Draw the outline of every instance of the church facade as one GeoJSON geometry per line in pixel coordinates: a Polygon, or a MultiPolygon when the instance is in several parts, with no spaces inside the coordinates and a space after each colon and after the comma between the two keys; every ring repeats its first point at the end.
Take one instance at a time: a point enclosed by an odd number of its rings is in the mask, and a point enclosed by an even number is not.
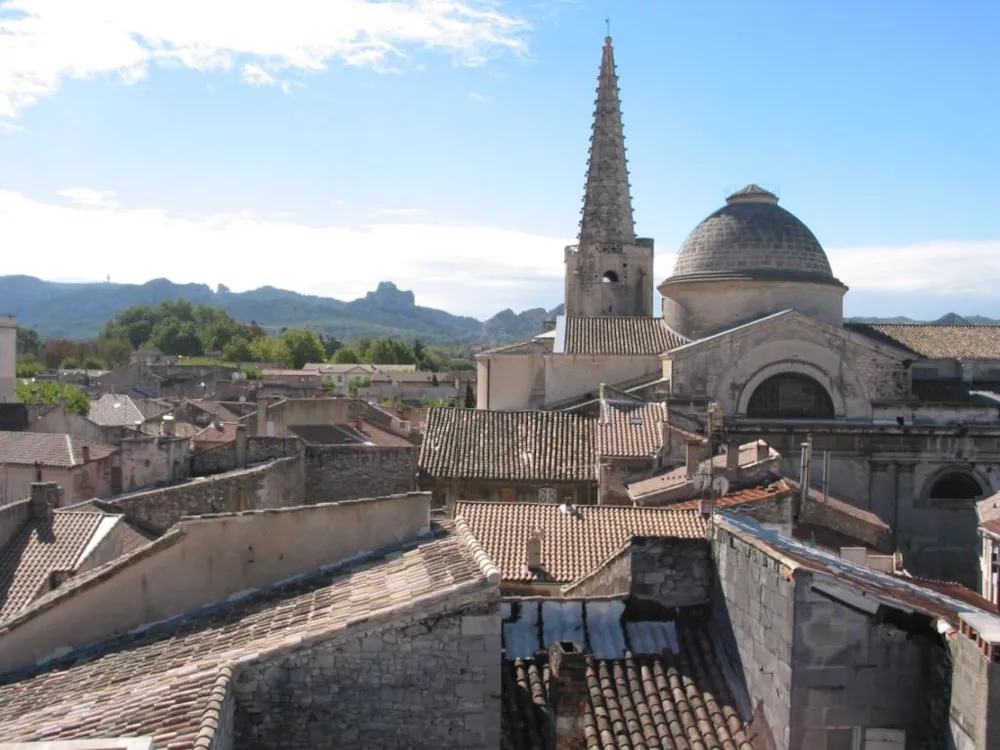
{"type": "Polygon", "coordinates": [[[603,50],[579,240],[565,251],[565,310],[553,327],[532,340],[482,353],[478,358],[478,407],[484,410],[592,411],[601,383],[648,401],[666,402],[675,418],[697,425],[710,401],[723,407],[727,440],[766,440],[783,455],[785,473],[797,473],[801,442],[812,439],[812,478],[836,495],[878,515],[894,528],[892,543],[913,573],[976,585],[979,569],[975,502],[1000,489],[1000,326],[845,323],[842,303],[848,288],[835,276],[818,238],[770,192],[752,184],[730,196],[722,207],[698,224],[683,244],[671,276],[659,284],[660,310],[654,310],[653,241],[635,236],[613,45],[608,37],[603,50]]]}

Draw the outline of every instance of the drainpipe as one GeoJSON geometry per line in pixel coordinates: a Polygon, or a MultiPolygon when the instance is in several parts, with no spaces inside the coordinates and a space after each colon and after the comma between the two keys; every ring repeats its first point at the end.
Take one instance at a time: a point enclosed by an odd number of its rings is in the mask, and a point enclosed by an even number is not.
{"type": "Polygon", "coordinates": [[[823,457],[823,470],[822,493],[822,500],[824,503],[827,501],[828,493],[829,462],[829,450],[825,450],[823,457]]]}

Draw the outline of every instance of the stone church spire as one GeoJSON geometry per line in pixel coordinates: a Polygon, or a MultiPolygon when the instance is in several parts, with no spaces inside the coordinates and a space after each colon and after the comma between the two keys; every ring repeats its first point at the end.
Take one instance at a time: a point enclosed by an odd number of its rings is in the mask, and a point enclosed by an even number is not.
{"type": "Polygon", "coordinates": [[[635,235],[617,77],[611,36],[607,36],[604,44],[596,102],[588,168],[579,238],[579,243],[634,243],[635,235]]]}

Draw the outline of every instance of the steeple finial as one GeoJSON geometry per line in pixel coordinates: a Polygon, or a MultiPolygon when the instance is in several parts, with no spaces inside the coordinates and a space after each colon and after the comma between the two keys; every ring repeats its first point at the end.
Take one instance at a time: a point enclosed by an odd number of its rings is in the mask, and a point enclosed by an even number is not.
{"type": "Polygon", "coordinates": [[[606,19],[609,34],[605,39],[599,78],[579,239],[580,243],[634,243],[635,235],[617,77],[610,31],[610,21],[606,19]]]}

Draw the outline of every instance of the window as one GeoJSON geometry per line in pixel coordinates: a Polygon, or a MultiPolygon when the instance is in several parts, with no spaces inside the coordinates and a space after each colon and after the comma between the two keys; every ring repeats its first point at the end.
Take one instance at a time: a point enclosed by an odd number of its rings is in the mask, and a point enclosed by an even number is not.
{"type": "Polygon", "coordinates": [[[614,271],[608,270],[610,271],[605,272],[602,278],[602,283],[617,283],[619,280],[618,274],[614,271]]]}
{"type": "Polygon", "coordinates": [[[963,471],[955,471],[946,474],[935,480],[930,491],[931,500],[944,499],[972,500],[981,498],[985,493],[977,480],[969,474],[963,471]]]}
{"type": "Polygon", "coordinates": [[[557,500],[557,491],[553,488],[541,488],[538,492],[538,503],[555,503],[557,500]]]}
{"type": "Polygon", "coordinates": [[[747,416],[766,419],[833,419],[835,415],[832,401],[826,390],[814,379],[798,373],[784,373],[769,378],[759,385],[750,397],[747,409],[747,416]]]}

